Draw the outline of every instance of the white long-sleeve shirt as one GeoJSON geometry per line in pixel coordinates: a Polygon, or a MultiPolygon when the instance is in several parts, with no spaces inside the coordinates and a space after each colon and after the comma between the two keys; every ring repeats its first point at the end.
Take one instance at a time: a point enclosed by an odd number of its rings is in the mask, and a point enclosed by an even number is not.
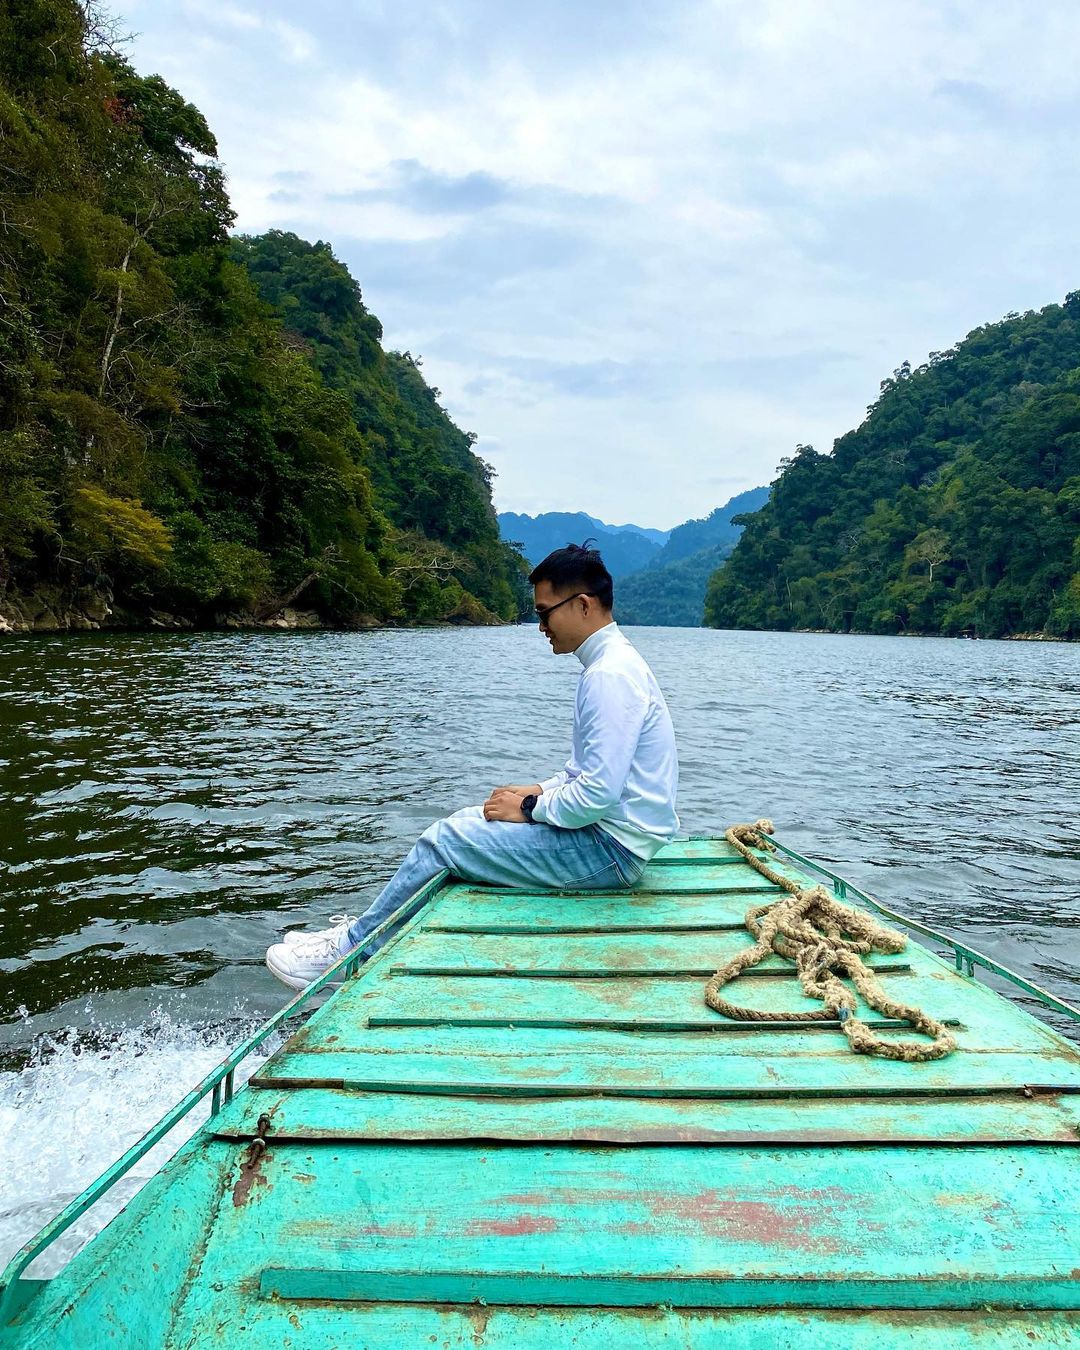
{"type": "Polygon", "coordinates": [[[649,666],[613,621],[588,637],[574,652],[583,666],[576,697],[571,756],[564,770],[539,784],[544,789],[533,811],[534,820],[570,829],[596,824],[633,852],[648,860],[679,830],[675,806],[678,781],[678,762],[673,728],[667,705],[649,666]]]}

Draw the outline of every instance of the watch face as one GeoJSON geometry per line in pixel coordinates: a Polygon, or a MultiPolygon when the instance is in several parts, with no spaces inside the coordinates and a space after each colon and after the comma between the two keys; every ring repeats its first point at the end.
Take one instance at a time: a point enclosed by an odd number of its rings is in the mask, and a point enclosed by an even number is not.
{"type": "Polygon", "coordinates": [[[530,818],[538,800],[536,794],[528,794],[522,800],[521,806],[524,814],[530,818]]]}

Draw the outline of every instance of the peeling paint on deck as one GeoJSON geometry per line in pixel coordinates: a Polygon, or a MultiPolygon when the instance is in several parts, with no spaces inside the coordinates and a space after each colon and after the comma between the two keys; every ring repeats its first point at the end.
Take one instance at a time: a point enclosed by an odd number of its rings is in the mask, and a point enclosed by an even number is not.
{"type": "MultiPolygon", "coordinates": [[[[903,954],[903,996],[957,1023],[962,1052],[936,1067],[870,1063],[848,1054],[839,1028],[750,1027],[707,1036],[698,971],[747,943],[741,912],[756,900],[720,842],[706,841],[672,847],[673,864],[652,867],[648,893],[554,895],[446,885],[412,924],[319,1009],[177,1156],[174,1178],[157,1178],[36,1302],[11,1344],[19,1350],[82,1350],[105,1325],[128,1343],[196,1345],[211,1327],[222,1347],[363,1344],[377,1350],[424,1343],[522,1350],[646,1343],[654,1350],[727,1345],[808,1350],[841,1343],[862,1350],[971,1350],[1080,1344],[1080,1053],[1060,1036],[914,943],[903,954]],[[155,1267],[153,1299],[143,1298],[130,1272],[155,1267]],[[272,1137],[253,1150],[262,1121],[273,1115],[272,1137]],[[186,1275],[170,1244],[183,1233],[186,1275]]],[[[775,962],[747,1000],[778,1013],[805,1007],[802,992],[775,962]]]]}

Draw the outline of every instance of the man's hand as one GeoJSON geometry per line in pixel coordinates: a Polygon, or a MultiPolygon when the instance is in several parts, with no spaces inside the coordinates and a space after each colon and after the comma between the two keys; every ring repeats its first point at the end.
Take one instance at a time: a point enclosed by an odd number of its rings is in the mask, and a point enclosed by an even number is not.
{"type": "Polygon", "coordinates": [[[484,804],[483,811],[485,819],[492,821],[503,821],[515,823],[528,823],[521,809],[522,798],[532,792],[533,788],[501,787],[494,790],[484,804]]]}
{"type": "Polygon", "coordinates": [[[507,792],[517,794],[520,798],[529,795],[541,796],[543,789],[539,784],[533,784],[531,785],[501,785],[493,790],[492,795],[499,792],[507,792]]]}

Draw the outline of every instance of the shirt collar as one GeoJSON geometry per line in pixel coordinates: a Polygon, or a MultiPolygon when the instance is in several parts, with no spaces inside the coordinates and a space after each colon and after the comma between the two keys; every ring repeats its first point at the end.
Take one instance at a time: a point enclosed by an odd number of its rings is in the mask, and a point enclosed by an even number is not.
{"type": "Polygon", "coordinates": [[[582,665],[586,669],[597,660],[601,653],[613,641],[622,639],[621,632],[613,619],[610,623],[599,629],[587,638],[575,649],[575,653],[582,665]]]}

